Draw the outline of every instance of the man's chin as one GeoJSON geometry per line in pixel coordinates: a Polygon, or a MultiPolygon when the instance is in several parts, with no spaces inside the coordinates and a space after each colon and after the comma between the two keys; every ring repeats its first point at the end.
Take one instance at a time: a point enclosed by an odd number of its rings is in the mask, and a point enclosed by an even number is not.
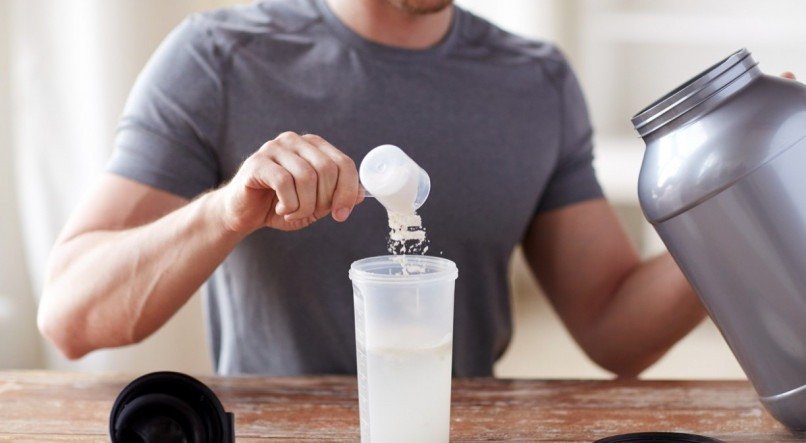
{"type": "Polygon", "coordinates": [[[453,0],[387,0],[395,6],[411,14],[418,15],[424,15],[439,12],[450,6],[453,2],[453,0]]]}

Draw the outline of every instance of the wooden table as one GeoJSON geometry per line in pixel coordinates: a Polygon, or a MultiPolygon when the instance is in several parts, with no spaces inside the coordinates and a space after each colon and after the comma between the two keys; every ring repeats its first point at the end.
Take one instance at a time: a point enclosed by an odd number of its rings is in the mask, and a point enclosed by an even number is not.
{"type": "MultiPolygon", "coordinates": [[[[590,441],[614,434],[643,431],[677,431],[703,434],[729,441],[785,442],[806,441],[806,435],[793,435],[767,414],[748,383],[737,381],[546,381],[479,379],[461,379],[453,381],[451,438],[457,441],[501,440],[532,441],[590,441]]],[[[333,377],[284,378],[245,377],[241,378],[202,378],[220,397],[227,410],[235,414],[238,441],[286,440],[357,440],[359,435],[355,378],[333,377]]],[[[0,441],[107,441],[108,414],[119,391],[134,377],[127,374],[92,374],[40,371],[0,372],[0,441]]]]}

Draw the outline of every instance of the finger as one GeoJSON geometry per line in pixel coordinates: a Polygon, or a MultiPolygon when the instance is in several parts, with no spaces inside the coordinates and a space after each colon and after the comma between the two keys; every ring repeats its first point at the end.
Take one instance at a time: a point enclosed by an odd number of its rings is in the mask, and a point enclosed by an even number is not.
{"type": "Polygon", "coordinates": [[[278,201],[275,207],[275,212],[280,215],[290,214],[297,209],[299,204],[292,175],[284,168],[265,155],[258,155],[249,159],[246,168],[248,169],[246,182],[245,186],[255,189],[273,189],[278,201]]]}
{"type": "Polygon", "coordinates": [[[323,153],[331,158],[338,168],[338,179],[333,195],[331,212],[334,220],[341,222],[347,219],[359,198],[360,189],[357,169],[353,160],[341,151],[320,137],[311,135],[308,139],[320,149],[323,153]]]}
{"type": "Polygon", "coordinates": [[[274,159],[277,163],[288,171],[293,178],[296,195],[299,203],[297,209],[284,217],[287,221],[305,218],[313,215],[316,204],[316,189],[317,175],[315,171],[308,162],[295,153],[287,149],[281,149],[272,154],[274,159]]]}
{"type": "Polygon", "coordinates": [[[781,74],[782,77],[793,80],[796,80],[796,75],[795,77],[794,73],[788,71],[781,74]]]}
{"type": "Polygon", "coordinates": [[[330,212],[332,204],[334,192],[337,185],[339,173],[338,166],[329,156],[322,152],[320,148],[309,141],[312,138],[308,136],[302,136],[304,142],[296,146],[297,153],[303,158],[313,167],[317,174],[317,201],[314,215],[319,218],[330,212]]]}

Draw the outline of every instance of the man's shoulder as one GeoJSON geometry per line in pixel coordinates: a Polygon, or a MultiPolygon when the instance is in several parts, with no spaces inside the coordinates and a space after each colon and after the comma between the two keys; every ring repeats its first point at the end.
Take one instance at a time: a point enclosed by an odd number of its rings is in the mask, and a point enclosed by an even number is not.
{"type": "Polygon", "coordinates": [[[262,0],[249,4],[211,10],[194,14],[187,19],[201,32],[207,37],[215,39],[221,43],[227,43],[232,44],[259,37],[274,35],[296,34],[302,32],[312,24],[321,21],[321,15],[312,0],[262,0]]]}
{"type": "Polygon", "coordinates": [[[466,10],[457,7],[458,13],[462,15],[460,35],[462,43],[458,49],[459,55],[477,58],[483,61],[496,64],[539,64],[552,77],[556,78],[561,77],[569,71],[568,63],[563,53],[553,42],[528,38],[509,32],[486,20],[466,10]]]}

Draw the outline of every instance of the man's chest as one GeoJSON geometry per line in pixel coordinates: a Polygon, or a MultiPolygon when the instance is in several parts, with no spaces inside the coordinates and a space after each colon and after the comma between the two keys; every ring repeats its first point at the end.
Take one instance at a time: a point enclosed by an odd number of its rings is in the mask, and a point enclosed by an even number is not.
{"type": "Polygon", "coordinates": [[[484,73],[452,68],[439,69],[433,66],[409,67],[402,73],[389,64],[348,64],[337,70],[328,70],[328,66],[302,72],[281,68],[264,71],[264,76],[251,73],[230,83],[224,125],[224,140],[219,153],[223,178],[232,176],[242,161],[268,140],[285,131],[319,134],[348,155],[358,164],[366,153],[375,146],[388,143],[399,146],[429,173],[432,181],[432,192],[423,215],[436,210],[445,234],[465,238],[473,235],[482,244],[488,239],[497,243],[503,231],[519,236],[533,214],[535,207],[555,165],[559,142],[559,108],[551,90],[544,91],[527,84],[511,84],[519,79],[502,71],[500,78],[484,73]]]}

